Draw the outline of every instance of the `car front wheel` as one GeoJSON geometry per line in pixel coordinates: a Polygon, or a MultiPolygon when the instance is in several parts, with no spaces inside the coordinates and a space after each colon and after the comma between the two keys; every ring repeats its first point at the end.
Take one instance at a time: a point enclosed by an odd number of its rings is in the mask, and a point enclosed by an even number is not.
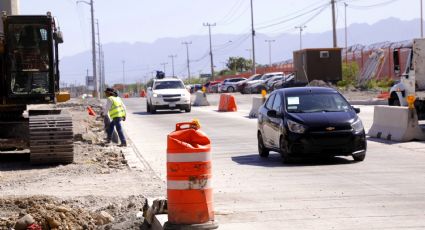
{"type": "Polygon", "coordinates": [[[355,161],[364,161],[366,154],[366,152],[359,154],[357,154],[353,155],[354,162],[355,161]]]}
{"type": "Polygon", "coordinates": [[[228,87],[227,91],[230,92],[234,92],[235,91],[233,87],[229,86],[231,87],[228,87]]]}
{"type": "Polygon", "coordinates": [[[151,113],[154,114],[156,113],[156,109],[154,105],[151,105],[150,110],[151,113]]]}
{"type": "Polygon", "coordinates": [[[257,137],[258,139],[258,150],[260,157],[265,158],[269,156],[269,154],[270,150],[265,147],[264,144],[262,136],[260,132],[259,132],[257,137]]]}
{"type": "Polygon", "coordinates": [[[293,163],[294,161],[294,159],[293,158],[289,156],[289,152],[288,147],[283,136],[282,138],[281,136],[280,141],[280,154],[282,158],[282,162],[285,163],[293,163]]]}
{"type": "Polygon", "coordinates": [[[191,113],[191,105],[187,105],[189,106],[185,109],[185,112],[189,113],[190,111],[191,113]]]}

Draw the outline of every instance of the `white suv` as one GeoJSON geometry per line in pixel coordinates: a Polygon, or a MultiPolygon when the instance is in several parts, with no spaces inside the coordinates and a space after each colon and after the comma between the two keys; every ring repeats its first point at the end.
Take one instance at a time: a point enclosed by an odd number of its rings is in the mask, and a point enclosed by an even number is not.
{"type": "Polygon", "coordinates": [[[186,88],[182,80],[175,78],[164,78],[162,79],[154,79],[152,86],[148,88],[147,95],[147,112],[156,113],[157,110],[168,109],[174,110],[175,109],[184,110],[187,112],[191,112],[191,101],[190,94],[186,88]]]}

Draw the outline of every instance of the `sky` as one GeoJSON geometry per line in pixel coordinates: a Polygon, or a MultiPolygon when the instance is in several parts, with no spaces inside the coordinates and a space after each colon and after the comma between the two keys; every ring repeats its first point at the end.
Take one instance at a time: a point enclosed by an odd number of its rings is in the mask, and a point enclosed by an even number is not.
{"type": "MultiPolygon", "coordinates": [[[[212,27],[212,33],[235,34],[248,33],[251,25],[250,0],[108,0],[94,0],[95,16],[99,23],[101,43],[140,42],[153,42],[158,39],[169,37],[183,37],[191,35],[201,35],[208,34],[208,29],[202,23],[216,23],[216,26],[212,27]]],[[[303,33],[314,33],[332,30],[332,22],[330,0],[253,0],[254,16],[254,23],[257,33],[262,33],[270,35],[284,33],[299,33],[295,26],[306,26],[303,33]]],[[[19,0],[20,4],[20,14],[43,14],[49,10],[57,19],[64,36],[65,42],[61,48],[61,57],[73,55],[91,49],[90,5],[71,0],[19,0]]],[[[364,23],[372,24],[380,20],[392,17],[408,20],[420,18],[420,0],[337,0],[337,28],[344,28],[344,1],[348,4],[347,9],[347,24],[364,23]]]]}

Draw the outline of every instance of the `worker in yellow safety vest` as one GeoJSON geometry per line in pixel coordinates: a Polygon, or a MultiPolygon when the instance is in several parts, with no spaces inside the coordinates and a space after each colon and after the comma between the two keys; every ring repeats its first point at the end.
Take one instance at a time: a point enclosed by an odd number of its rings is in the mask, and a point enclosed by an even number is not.
{"type": "Polygon", "coordinates": [[[108,88],[104,91],[107,98],[107,102],[104,108],[103,114],[109,117],[110,122],[107,131],[107,137],[106,142],[109,143],[111,142],[112,136],[114,129],[116,129],[121,142],[120,147],[126,147],[127,143],[124,135],[122,126],[121,121],[126,121],[126,108],[121,98],[120,98],[115,90],[111,88],[108,88]]]}

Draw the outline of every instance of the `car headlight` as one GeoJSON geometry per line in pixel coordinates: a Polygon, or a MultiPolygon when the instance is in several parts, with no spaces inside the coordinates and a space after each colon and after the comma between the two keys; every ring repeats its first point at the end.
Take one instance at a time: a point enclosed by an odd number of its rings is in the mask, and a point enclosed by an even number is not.
{"type": "Polygon", "coordinates": [[[288,129],[292,132],[301,134],[305,132],[306,130],[305,126],[302,125],[296,122],[291,120],[287,120],[288,129]]]}
{"type": "Polygon", "coordinates": [[[360,132],[364,130],[363,124],[362,123],[360,119],[358,119],[353,123],[352,122],[351,126],[355,132],[360,132]]]}
{"type": "Polygon", "coordinates": [[[156,93],[154,93],[153,96],[153,97],[157,98],[155,97],[161,97],[161,95],[156,93]]]}

